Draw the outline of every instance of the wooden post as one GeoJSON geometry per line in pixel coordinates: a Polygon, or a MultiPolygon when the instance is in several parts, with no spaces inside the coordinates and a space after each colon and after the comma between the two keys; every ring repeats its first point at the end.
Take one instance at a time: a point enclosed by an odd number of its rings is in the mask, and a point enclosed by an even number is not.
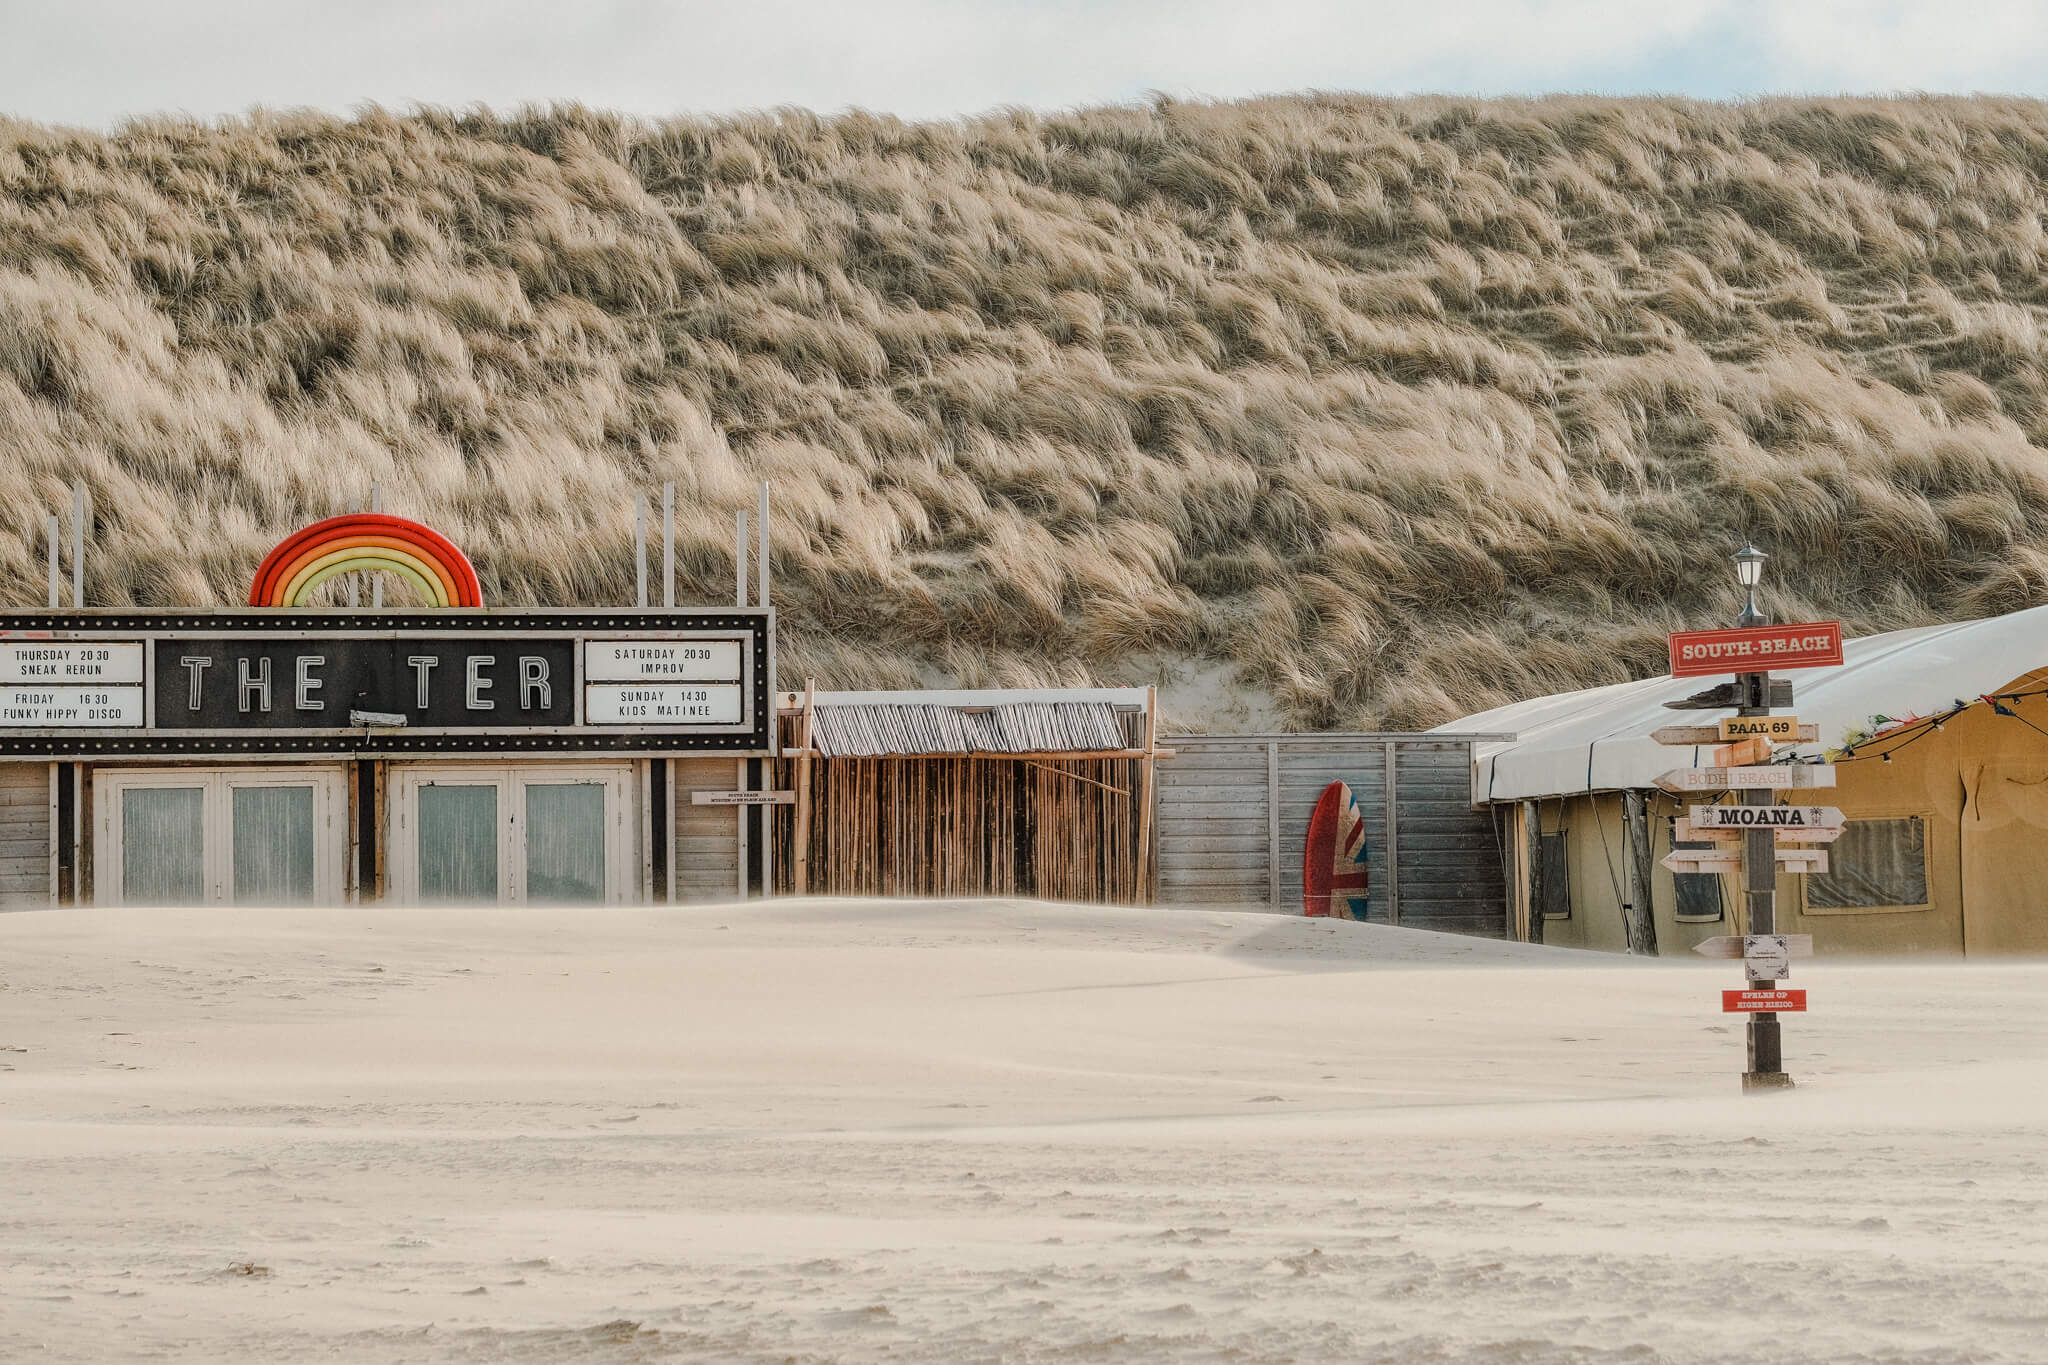
{"type": "MultiPolygon", "coordinates": [[[[1745,933],[1755,935],[1775,933],[1776,842],[1774,833],[1767,828],[1749,830],[1743,837],[1743,877],[1748,912],[1745,933]]],[[[1747,1068],[1741,1080],[1744,1093],[1792,1087],[1793,1082],[1783,1069],[1780,1021],[1776,1012],[1747,1015],[1747,1068]]],[[[1768,673],[1742,674],[1737,679],[1738,694],[1746,704],[1737,708],[1740,717],[1770,715],[1768,673]]],[[[1777,793],[1767,789],[1743,789],[1738,804],[1753,806],[1774,805],[1777,793]]],[[[1751,989],[1774,987],[1777,982],[1749,979],[1751,989]]]]}
{"type": "Polygon", "coordinates": [[[793,872],[794,894],[801,896],[809,892],[810,853],[812,809],[811,774],[813,739],[813,715],[816,687],[815,678],[807,678],[801,715],[801,745],[797,761],[795,807],[792,813],[793,872]]]}
{"type": "Polygon", "coordinates": [[[1398,839],[1397,745],[1393,740],[1384,741],[1385,849],[1383,863],[1388,884],[1387,891],[1388,923],[1398,925],[1400,921],[1398,839]]]}
{"type": "Polygon", "coordinates": [[[1154,686],[1145,688],[1145,756],[1139,760],[1138,779],[1138,879],[1131,889],[1132,899],[1142,906],[1152,902],[1152,779],[1159,748],[1159,689],[1154,686]]]}
{"type": "Polygon", "coordinates": [[[1278,743],[1269,740],[1266,745],[1267,776],[1267,847],[1269,894],[1269,904],[1277,909],[1285,904],[1280,839],[1280,780],[1278,743]]]}
{"type": "Polygon", "coordinates": [[[1629,953],[1656,957],[1658,953],[1654,915],[1652,869],[1654,864],[1648,817],[1648,792],[1631,790],[1623,793],[1626,842],[1629,858],[1628,874],[1629,894],[1625,912],[1625,933],[1629,953]]]}
{"type": "Polygon", "coordinates": [[[1537,802],[1525,800],[1522,804],[1526,857],[1528,862],[1526,940],[1540,945],[1544,940],[1543,908],[1545,891],[1542,840],[1541,808],[1537,802]]]}
{"type": "Polygon", "coordinates": [[[388,795],[388,760],[373,760],[372,782],[373,808],[371,824],[375,840],[373,850],[373,876],[369,897],[373,901],[382,901],[387,894],[388,880],[387,850],[390,842],[389,804],[388,795]]]}

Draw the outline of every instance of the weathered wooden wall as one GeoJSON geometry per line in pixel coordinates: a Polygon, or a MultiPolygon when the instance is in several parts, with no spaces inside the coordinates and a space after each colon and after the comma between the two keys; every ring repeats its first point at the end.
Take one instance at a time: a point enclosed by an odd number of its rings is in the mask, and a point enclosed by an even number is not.
{"type": "Polygon", "coordinates": [[[41,762],[0,764],[0,909],[46,907],[51,904],[50,863],[50,765],[41,762]]]}
{"type": "Polygon", "coordinates": [[[744,891],[739,882],[739,816],[735,807],[698,806],[692,803],[693,791],[733,791],[741,785],[736,773],[745,763],[730,757],[678,758],[671,760],[674,767],[674,793],[673,822],[675,882],[673,899],[679,902],[726,901],[734,899],[744,891]]]}
{"type": "Polygon", "coordinates": [[[1158,899],[1163,904],[1259,904],[1300,913],[1305,832],[1315,802],[1329,782],[1345,781],[1361,805],[1367,836],[1370,920],[1492,937],[1506,936],[1508,911],[1501,851],[1490,814],[1470,804],[1470,740],[1437,735],[1296,734],[1265,736],[1175,736],[1167,741],[1177,757],[1160,765],[1158,899]],[[1388,842],[1387,777],[1392,763],[1395,840],[1388,842]]]}

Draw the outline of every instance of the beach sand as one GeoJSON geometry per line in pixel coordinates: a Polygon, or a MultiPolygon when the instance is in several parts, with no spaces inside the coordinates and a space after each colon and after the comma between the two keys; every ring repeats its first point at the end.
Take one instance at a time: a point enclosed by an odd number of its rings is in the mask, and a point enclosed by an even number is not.
{"type": "Polygon", "coordinates": [[[1718,1012],[1734,963],[1649,962],[1272,915],[1029,903],[812,901],[640,910],[66,910],[0,917],[0,1361],[2019,1361],[2048,1359],[2048,965],[1796,963],[1813,1011],[1785,1017],[1790,1094],[1741,1097],[1741,1021],[1718,1012]]]}

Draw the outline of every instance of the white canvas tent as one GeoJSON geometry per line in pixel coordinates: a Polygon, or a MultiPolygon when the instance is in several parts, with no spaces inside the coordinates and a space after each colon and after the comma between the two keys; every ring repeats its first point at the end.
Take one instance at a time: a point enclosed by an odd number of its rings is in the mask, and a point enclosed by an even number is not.
{"type": "MultiPolygon", "coordinates": [[[[1513,732],[1515,741],[1474,746],[1474,804],[1652,787],[1657,777],[1670,769],[1707,762],[1706,755],[1657,744],[1647,736],[1662,725],[1709,723],[1729,711],[1676,711],[1663,706],[1724,680],[1712,677],[1675,679],[1665,676],[1524,701],[1465,717],[1438,728],[1447,731],[1513,732]]],[[[1780,671],[1795,684],[1795,711],[1802,722],[1818,724],[1820,741],[1795,751],[1815,758],[1877,715],[1901,718],[1944,711],[2048,665],[2048,605],[1993,618],[1885,633],[1845,642],[1843,667],[1780,671]]]]}

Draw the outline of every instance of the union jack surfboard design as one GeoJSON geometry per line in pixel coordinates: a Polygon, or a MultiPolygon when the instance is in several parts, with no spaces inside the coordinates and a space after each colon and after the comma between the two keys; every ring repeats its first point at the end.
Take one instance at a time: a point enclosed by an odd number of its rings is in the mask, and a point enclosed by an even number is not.
{"type": "Polygon", "coordinates": [[[1309,916],[1323,916],[1362,921],[1368,918],[1368,853],[1362,814],[1347,784],[1332,782],[1320,796],[1310,818],[1304,854],[1304,913],[1309,916]]]}

